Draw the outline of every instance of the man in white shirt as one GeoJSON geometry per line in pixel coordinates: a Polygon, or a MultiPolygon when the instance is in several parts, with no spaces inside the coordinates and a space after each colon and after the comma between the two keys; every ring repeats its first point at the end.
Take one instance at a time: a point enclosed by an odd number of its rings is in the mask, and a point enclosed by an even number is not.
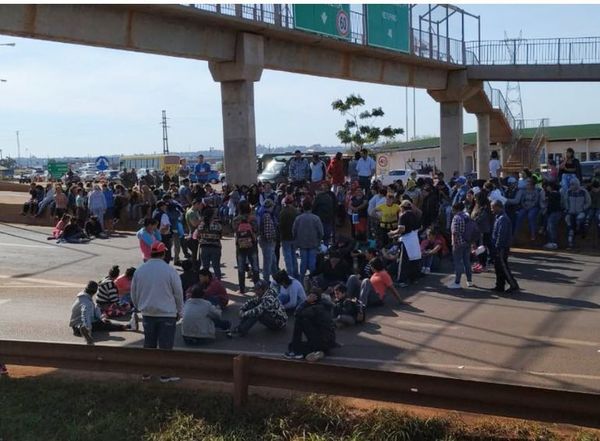
{"type": "Polygon", "coordinates": [[[326,167],[323,161],[320,160],[318,154],[314,152],[310,166],[310,171],[311,191],[315,191],[319,186],[321,182],[325,180],[326,176],[326,167]]]}
{"type": "Polygon", "coordinates": [[[376,168],[375,162],[372,158],[368,156],[368,152],[367,149],[361,149],[361,157],[356,163],[356,168],[358,176],[360,186],[366,194],[364,195],[369,195],[369,192],[371,179],[375,172],[376,168]]]}

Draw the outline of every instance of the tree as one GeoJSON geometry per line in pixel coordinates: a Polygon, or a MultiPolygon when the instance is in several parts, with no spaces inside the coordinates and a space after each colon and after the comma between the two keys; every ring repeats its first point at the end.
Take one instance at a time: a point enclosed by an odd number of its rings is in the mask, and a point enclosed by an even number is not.
{"type": "Polygon", "coordinates": [[[389,141],[397,135],[404,133],[404,129],[389,126],[381,128],[369,124],[373,118],[382,117],[384,113],[381,107],[374,108],[370,111],[361,109],[366,105],[364,99],[358,95],[350,94],[344,101],[340,99],[332,102],[332,109],[338,111],[345,116],[349,116],[345,123],[344,129],[335,133],[342,143],[349,144],[352,151],[361,150],[366,145],[373,145],[378,142],[380,138],[385,138],[389,141]]]}
{"type": "Polygon", "coordinates": [[[16,161],[12,158],[8,157],[0,160],[0,165],[9,169],[12,169],[16,167],[16,161]]]}

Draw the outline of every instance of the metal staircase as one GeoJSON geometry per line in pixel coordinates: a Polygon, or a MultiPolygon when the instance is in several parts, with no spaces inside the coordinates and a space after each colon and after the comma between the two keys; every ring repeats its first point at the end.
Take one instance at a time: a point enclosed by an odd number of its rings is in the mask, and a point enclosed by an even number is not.
{"type": "Polygon", "coordinates": [[[518,126],[514,133],[514,139],[511,147],[505,158],[503,165],[503,170],[505,174],[514,174],[519,172],[526,168],[532,169],[538,167],[538,159],[542,149],[546,141],[546,132],[549,122],[547,118],[537,120],[522,120],[518,121],[518,126]],[[524,130],[529,129],[535,127],[535,132],[531,138],[524,136],[524,130]]]}

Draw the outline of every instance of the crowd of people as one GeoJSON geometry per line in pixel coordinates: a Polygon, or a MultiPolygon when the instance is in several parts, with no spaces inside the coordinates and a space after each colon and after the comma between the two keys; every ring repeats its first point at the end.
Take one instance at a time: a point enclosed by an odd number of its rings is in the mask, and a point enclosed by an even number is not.
{"type": "Polygon", "coordinates": [[[495,292],[512,293],[520,289],[507,263],[514,237],[520,234],[527,220],[527,235],[532,244],[544,237],[546,249],[556,249],[562,241],[573,248],[576,236],[585,237],[591,225],[600,228],[600,170],[584,188],[579,163],[569,148],[565,160],[544,176],[538,171],[523,170],[518,176],[499,177],[502,171],[497,152],[493,152],[489,164],[490,180],[454,175],[447,180],[443,172],[432,173],[430,178],[418,178],[415,170],[408,179],[385,186],[373,179],[376,164],[365,149],[345,167],[339,153],[326,168],[297,154],[289,163],[290,182],[275,187],[269,182],[237,186],[223,184],[220,192],[210,184],[191,184],[190,173],[205,173],[203,169],[192,170],[183,163],[178,173],[159,182],[81,184],[50,184],[45,188],[31,183],[31,199],[25,204],[23,213],[39,216],[48,208],[58,221],[51,237],[60,241],[77,242],[109,237],[123,213],[140,223],[138,234],[142,265],[121,275],[115,266],[100,283],[92,282],[78,295],[70,322],[74,332],[91,342],[95,330],[137,330],[137,312],[142,314],[146,347],[172,348],[176,321],[181,318],[184,341],[192,346],[214,341],[217,330],[231,337],[244,337],[257,322],[273,330],[284,330],[290,317],[294,319],[293,337],[285,356],[316,361],[336,346],[335,329],[365,321],[366,311],[382,305],[389,294],[402,303],[401,290],[441,268],[451,255],[455,276],[447,288],[460,289],[464,273],[467,288],[474,285],[473,276],[493,266],[496,276],[495,292]],[[247,293],[246,279],[251,279],[255,295],[240,306],[240,322],[234,325],[221,317],[230,300],[221,282],[221,253],[223,234],[234,236],[239,294],[247,293]],[[131,322],[122,326],[109,320],[131,314],[131,322]],[[181,276],[169,263],[183,267],[181,276]],[[563,221],[566,238],[559,237],[563,221]],[[97,291],[95,304],[90,299],[97,291]]]}

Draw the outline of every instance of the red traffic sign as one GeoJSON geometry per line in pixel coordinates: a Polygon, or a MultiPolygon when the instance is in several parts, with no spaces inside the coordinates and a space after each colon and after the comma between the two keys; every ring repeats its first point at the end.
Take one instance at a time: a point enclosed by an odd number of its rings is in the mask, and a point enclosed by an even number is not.
{"type": "Polygon", "coordinates": [[[386,168],[388,165],[388,160],[387,156],[383,155],[382,155],[378,157],[378,165],[382,168],[386,168]]]}

